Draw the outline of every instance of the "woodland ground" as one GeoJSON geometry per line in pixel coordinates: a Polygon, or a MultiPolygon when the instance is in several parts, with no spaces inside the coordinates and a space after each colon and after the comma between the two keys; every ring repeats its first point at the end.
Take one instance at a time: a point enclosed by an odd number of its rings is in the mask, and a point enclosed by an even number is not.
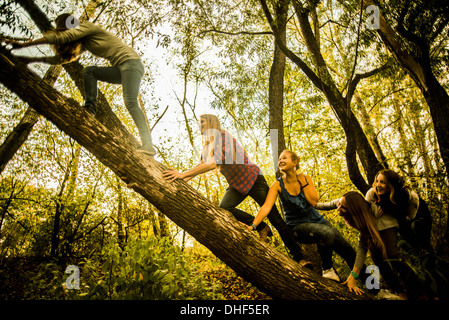
{"type": "MultiPolygon", "coordinates": [[[[63,277],[64,272],[64,268],[56,263],[53,259],[41,257],[28,257],[24,258],[5,259],[0,268],[0,300],[28,300],[51,299],[67,299],[64,291],[57,287],[58,285],[55,280],[63,277]]],[[[219,288],[220,298],[226,300],[265,300],[271,298],[240,277],[232,270],[210,253],[206,254],[197,254],[192,256],[190,262],[196,264],[208,283],[213,283],[219,288]]]]}

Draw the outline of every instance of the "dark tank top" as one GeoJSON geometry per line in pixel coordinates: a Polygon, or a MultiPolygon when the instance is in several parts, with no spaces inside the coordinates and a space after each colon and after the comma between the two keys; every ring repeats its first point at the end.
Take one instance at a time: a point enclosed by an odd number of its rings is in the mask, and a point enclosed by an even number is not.
{"type": "Polygon", "coordinates": [[[281,192],[279,197],[282,204],[284,210],[285,220],[287,225],[291,226],[295,226],[299,224],[308,222],[315,223],[322,223],[325,221],[323,216],[313,207],[306,200],[304,192],[302,187],[300,193],[296,196],[289,194],[284,185],[282,177],[276,179],[280,182],[281,192]]]}

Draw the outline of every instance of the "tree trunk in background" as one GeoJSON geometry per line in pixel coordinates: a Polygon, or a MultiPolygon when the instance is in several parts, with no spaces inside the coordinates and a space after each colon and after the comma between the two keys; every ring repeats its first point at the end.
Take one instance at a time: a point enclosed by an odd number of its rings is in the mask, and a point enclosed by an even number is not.
{"type": "Polygon", "coordinates": [[[387,160],[381,148],[377,137],[376,128],[372,125],[370,117],[366,109],[365,104],[360,97],[357,91],[355,91],[354,96],[355,101],[360,110],[360,116],[366,135],[370,142],[372,146],[377,158],[385,168],[388,168],[387,160]]]}
{"type": "MultiPolygon", "coordinates": [[[[284,104],[284,78],[286,63],[286,56],[274,40],[274,51],[273,60],[270,71],[269,84],[269,124],[274,171],[277,178],[281,174],[277,166],[278,158],[282,151],[286,149],[284,130],[283,110],[284,104]]],[[[276,22],[279,29],[279,39],[285,46],[287,41],[286,34],[286,30],[288,14],[289,1],[280,1],[275,4],[276,16],[277,18],[276,22]]],[[[301,244],[301,248],[303,249],[305,258],[313,264],[314,270],[321,270],[321,260],[315,244],[301,244]]],[[[282,206],[280,211],[283,212],[282,206]]]]}
{"type": "MultiPolygon", "coordinates": [[[[377,173],[382,167],[375,154],[360,124],[350,108],[350,102],[356,86],[360,79],[365,78],[374,74],[380,70],[379,68],[368,73],[360,75],[356,75],[350,82],[348,94],[345,98],[339,90],[328,69],[319,47],[319,36],[315,35],[310,24],[309,19],[310,10],[303,8],[299,2],[294,1],[292,3],[301,28],[301,33],[310,54],[314,62],[314,70],[297,55],[288,48],[282,41],[282,25],[278,22],[279,16],[271,14],[266,0],[260,0],[261,5],[266,17],[275,37],[276,43],[285,55],[295,64],[299,67],[310,80],[326,97],[342,127],[347,138],[347,148],[346,152],[347,164],[349,176],[354,185],[363,193],[367,192],[377,173]],[[357,156],[364,169],[367,181],[365,179],[359,169],[357,156]]],[[[282,2],[290,5],[290,0],[282,2]]]]}
{"type": "MultiPolygon", "coordinates": [[[[78,168],[81,149],[80,145],[76,143],[73,156],[68,165],[57,197],[55,201],[55,212],[51,242],[51,246],[50,255],[55,258],[59,253],[61,258],[65,259],[66,251],[64,248],[60,248],[60,240],[61,222],[65,209],[73,200],[77,177],[78,177],[78,168]]],[[[69,247],[65,247],[70,250],[69,247]]]]}
{"type": "Polygon", "coordinates": [[[121,249],[124,249],[126,242],[125,232],[123,226],[123,222],[124,200],[125,202],[124,197],[122,189],[121,181],[117,176],[116,178],[116,182],[117,202],[118,200],[117,207],[117,214],[115,224],[116,222],[117,230],[117,240],[118,244],[121,249]]]}
{"type": "Polygon", "coordinates": [[[256,235],[236,221],[232,214],[210,203],[200,193],[183,181],[178,180],[171,184],[162,178],[162,173],[166,168],[151,157],[137,153],[130,142],[119,137],[115,127],[107,127],[92,116],[75,101],[62,95],[19,62],[4,49],[0,47],[0,82],[59,128],[78,142],[108,167],[119,177],[178,225],[204,245],[238,274],[275,299],[351,299],[370,298],[369,294],[359,297],[353,294],[344,286],[323,278],[304,268],[269,245],[260,241],[256,235]]]}
{"type": "MultiPolygon", "coordinates": [[[[399,62],[404,70],[409,74],[421,91],[429,107],[434,126],[435,133],[437,137],[440,153],[446,168],[446,177],[449,177],[449,96],[446,90],[439,82],[433,73],[430,55],[430,43],[423,43],[419,47],[419,53],[415,55],[406,46],[401,43],[399,34],[387,22],[381,13],[379,16],[379,26],[377,32],[385,45],[396,58],[399,62]],[[417,59],[416,55],[420,56],[417,59]]],[[[375,2],[371,0],[365,0],[364,3],[365,8],[375,2]]],[[[413,47],[417,44],[407,39],[408,45],[413,47]]]]}
{"type": "Polygon", "coordinates": [[[29,107],[22,118],[19,123],[7,137],[0,147],[0,174],[4,170],[6,166],[27,139],[34,126],[37,122],[40,116],[35,110],[29,107]]]}
{"type": "MultiPolygon", "coordinates": [[[[284,77],[286,61],[286,57],[274,40],[274,53],[273,60],[270,71],[269,84],[269,124],[270,134],[273,133],[271,137],[271,142],[274,170],[277,174],[275,175],[279,176],[277,165],[278,158],[281,152],[286,149],[284,133],[283,108],[284,77]],[[277,140],[276,137],[276,131],[277,133],[277,140]]],[[[276,4],[276,12],[278,19],[279,33],[280,41],[285,44],[286,42],[286,30],[288,7],[288,2],[281,1],[276,4]]]]}

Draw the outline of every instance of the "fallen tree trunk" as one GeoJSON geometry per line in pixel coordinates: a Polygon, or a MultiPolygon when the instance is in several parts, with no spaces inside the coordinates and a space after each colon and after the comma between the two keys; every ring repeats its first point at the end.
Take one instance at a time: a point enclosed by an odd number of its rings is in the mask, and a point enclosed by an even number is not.
{"type": "Polygon", "coordinates": [[[282,254],[272,247],[260,241],[256,235],[236,221],[230,213],[213,205],[197,191],[186,183],[178,180],[171,184],[163,180],[162,173],[166,168],[150,157],[137,153],[129,140],[120,138],[112,128],[107,128],[84,110],[75,100],[65,97],[19,62],[2,47],[0,51],[0,82],[26,102],[39,113],[51,121],[61,130],[70,136],[89,151],[131,187],[145,198],[180,227],[184,229],[198,241],[210,249],[213,253],[241,276],[275,299],[358,299],[346,287],[323,278],[307,269],[300,267],[296,262],[282,254]]]}

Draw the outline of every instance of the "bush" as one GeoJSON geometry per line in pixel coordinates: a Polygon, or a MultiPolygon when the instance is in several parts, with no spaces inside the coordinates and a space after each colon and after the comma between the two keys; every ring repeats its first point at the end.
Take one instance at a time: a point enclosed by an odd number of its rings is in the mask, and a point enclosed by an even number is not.
{"type": "Polygon", "coordinates": [[[122,250],[117,244],[110,245],[105,251],[105,260],[101,267],[101,271],[98,270],[98,265],[90,262],[84,264],[82,274],[88,274],[88,283],[81,284],[88,287],[88,291],[74,296],[75,290],[70,290],[71,298],[100,299],[218,299],[222,298],[219,287],[215,284],[207,281],[204,276],[197,271],[195,265],[189,264],[179,247],[174,246],[167,238],[150,238],[145,240],[131,239],[122,250]]]}
{"type": "Polygon", "coordinates": [[[239,276],[230,268],[206,248],[196,242],[193,247],[187,248],[185,254],[188,260],[197,266],[197,270],[201,272],[210,283],[220,284],[223,299],[228,300],[262,300],[271,299],[269,296],[259,291],[256,287],[249,283],[239,276]]]}

